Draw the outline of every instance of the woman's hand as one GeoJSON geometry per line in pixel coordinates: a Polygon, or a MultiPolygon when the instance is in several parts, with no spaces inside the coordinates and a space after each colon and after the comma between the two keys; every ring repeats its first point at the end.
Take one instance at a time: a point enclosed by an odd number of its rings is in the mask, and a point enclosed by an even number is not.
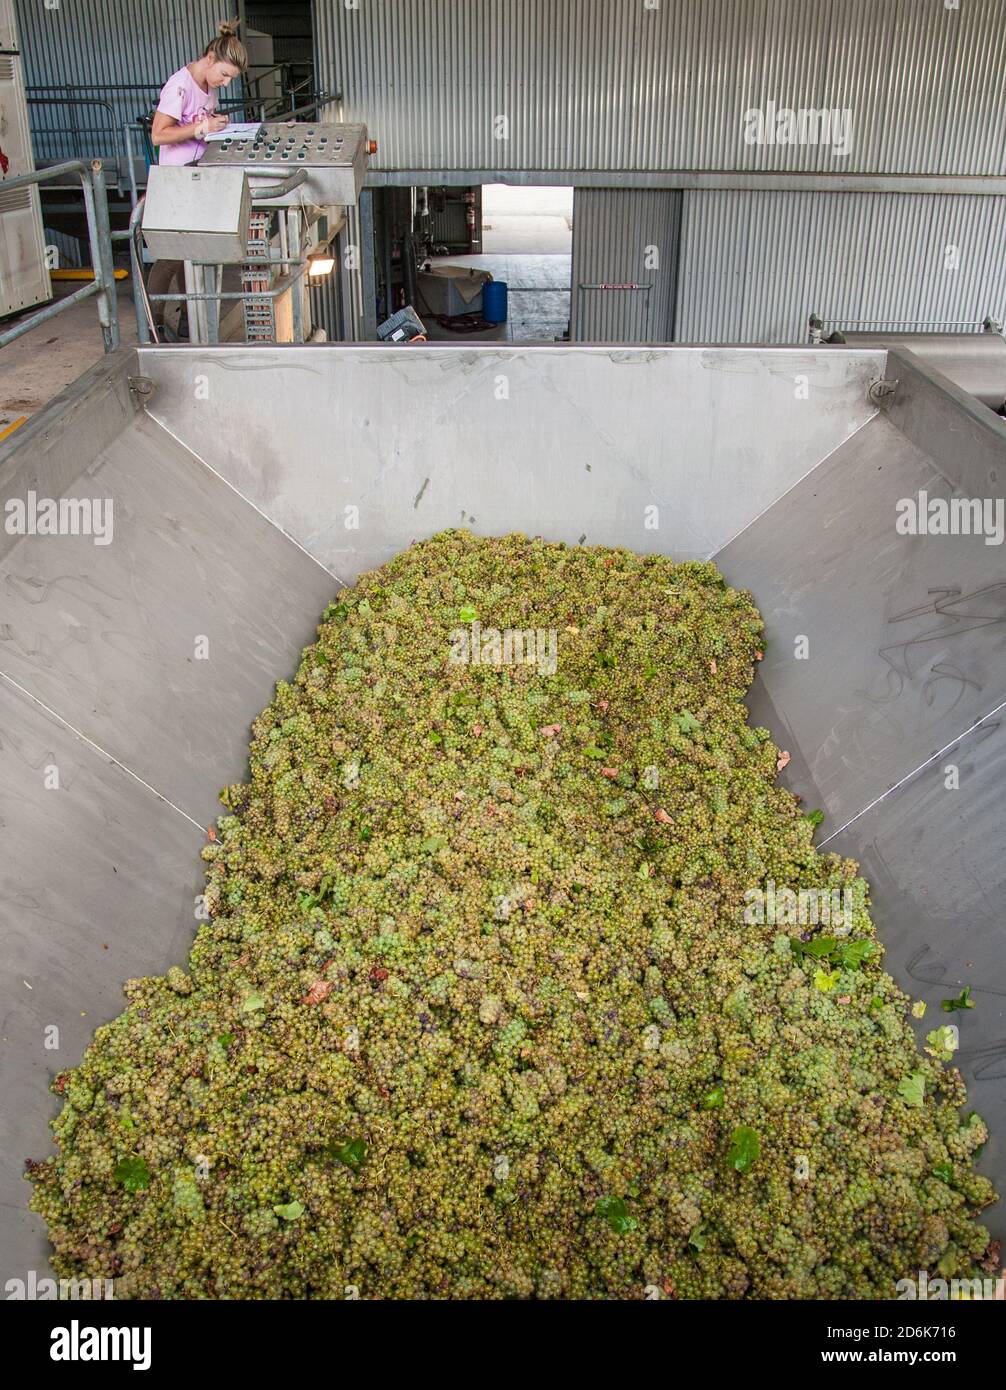
{"type": "Polygon", "coordinates": [[[222,131],[229,123],[227,117],[220,114],[211,114],[200,118],[192,125],[192,133],[196,139],[205,139],[207,134],[222,131]]]}

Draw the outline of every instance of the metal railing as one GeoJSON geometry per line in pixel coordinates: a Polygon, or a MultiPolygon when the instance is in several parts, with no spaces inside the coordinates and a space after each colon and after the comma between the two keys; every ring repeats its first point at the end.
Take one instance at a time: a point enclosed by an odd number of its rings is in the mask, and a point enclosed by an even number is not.
{"type": "MultiPolygon", "coordinates": [[[[113,153],[118,164],[117,186],[124,193],[128,184],[134,206],[138,194],[131,134],[143,126],[141,116],[123,121],[123,106],[135,100],[153,112],[161,89],[152,83],[94,83],[57,86],[33,84],[25,88],[28,105],[43,109],[58,106],[68,108],[68,124],[33,123],[33,140],[36,150],[36,167],[86,157],[85,144],[93,148],[99,139],[108,149],[95,151],[108,162],[113,153]],[[75,111],[86,106],[108,114],[104,124],[79,124],[75,111]],[[56,157],[42,154],[42,147],[71,146],[55,152],[56,157]]],[[[241,112],[251,119],[265,120],[291,119],[311,114],[320,104],[340,98],[314,88],[313,74],[293,84],[290,79],[293,64],[283,63],[244,81],[244,95],[220,98],[217,108],[223,112],[241,112]],[[266,97],[259,90],[260,81],[277,71],[284,75],[280,94],[266,97]]]]}
{"type": "MultiPolygon", "coordinates": [[[[86,158],[81,137],[101,136],[115,150],[116,158],[121,157],[122,151],[119,141],[119,121],[112,103],[103,97],[74,95],[36,94],[35,89],[29,89],[25,99],[28,105],[47,109],[52,106],[70,107],[70,125],[50,125],[35,131],[36,137],[71,136],[74,148],[70,152],[73,158],[80,159],[86,158]],[[98,107],[109,115],[107,123],[99,126],[90,125],[82,126],[76,122],[73,112],[76,107],[98,107]]],[[[94,142],[87,140],[93,150],[94,142]]]]}
{"type": "Polygon", "coordinates": [[[310,94],[316,98],[309,103],[301,106],[292,105],[285,110],[271,115],[270,120],[274,122],[301,120],[316,112],[322,107],[339,99],[324,92],[310,94]]]}
{"type": "Polygon", "coordinates": [[[106,186],[102,162],[96,159],[89,163],[75,160],[4,180],[4,191],[23,186],[33,186],[71,176],[79,177],[82,184],[94,280],[64,298],[53,302],[20,319],[10,327],[0,331],[0,347],[5,346],[42,323],[64,312],[77,303],[91,297],[96,297],[105,351],[110,352],[119,346],[120,339],[117,302],[106,186]]]}
{"type": "MultiPolygon", "coordinates": [[[[138,131],[143,138],[145,128],[143,115],[123,120],[114,105],[141,93],[151,114],[156,106],[160,89],[151,84],[70,84],[64,87],[34,85],[25,89],[28,105],[44,109],[57,106],[68,108],[69,124],[33,123],[33,142],[36,153],[36,166],[40,168],[62,166],[64,158],[52,160],[41,152],[43,146],[71,144],[66,154],[72,159],[86,159],[85,146],[96,147],[108,166],[110,160],[101,147],[112,151],[116,166],[116,184],[120,193],[129,191],[131,203],[135,207],[139,191],[135,162],[151,163],[149,152],[134,148],[134,136],[138,131]],[[99,113],[108,113],[104,124],[80,124],[76,118],[76,109],[85,107],[96,108],[99,113]]],[[[243,97],[221,98],[217,108],[223,112],[240,112],[265,121],[267,101],[249,94],[243,97]]]]}

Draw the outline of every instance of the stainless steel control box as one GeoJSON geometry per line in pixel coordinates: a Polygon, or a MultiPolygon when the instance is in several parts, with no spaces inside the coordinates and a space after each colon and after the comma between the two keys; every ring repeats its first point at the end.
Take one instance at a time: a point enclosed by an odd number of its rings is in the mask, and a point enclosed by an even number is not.
{"type": "Polygon", "coordinates": [[[320,206],[352,206],[357,204],[369,155],[366,125],[358,124],[328,124],[307,122],[263,123],[255,137],[225,138],[209,142],[198,167],[205,169],[226,167],[242,169],[249,177],[253,199],[264,186],[282,181],[297,170],[307,170],[307,180],[289,193],[270,202],[275,206],[296,206],[306,202],[320,206]]]}
{"type": "Polygon", "coordinates": [[[237,168],[206,169],[201,166],[156,166],[150,168],[142,224],[143,236],[152,255],[157,259],[184,260],[200,263],[233,264],[246,262],[251,203],[248,181],[243,171],[237,168]]]}

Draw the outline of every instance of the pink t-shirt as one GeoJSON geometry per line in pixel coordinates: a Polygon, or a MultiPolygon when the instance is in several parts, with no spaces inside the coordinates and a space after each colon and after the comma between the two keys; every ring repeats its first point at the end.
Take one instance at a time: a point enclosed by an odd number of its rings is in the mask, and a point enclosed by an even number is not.
{"type": "MultiPolygon", "coordinates": [[[[171,76],[162,88],[157,107],[158,111],[173,118],[181,125],[193,123],[216,109],[217,95],[215,90],[204,92],[194,80],[188,67],[183,67],[171,76]]],[[[204,140],[192,139],[183,142],[158,146],[158,163],[165,165],[185,165],[198,160],[206,148],[204,140]]]]}

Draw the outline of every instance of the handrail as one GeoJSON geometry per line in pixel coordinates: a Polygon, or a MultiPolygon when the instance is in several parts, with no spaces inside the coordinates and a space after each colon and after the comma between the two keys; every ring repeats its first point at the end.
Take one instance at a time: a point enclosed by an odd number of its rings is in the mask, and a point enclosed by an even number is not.
{"type": "Polygon", "coordinates": [[[145,195],[137,201],[132,211],[129,224],[128,235],[138,335],[138,340],[142,345],[150,342],[159,343],[153,312],[143,275],[142,252],[139,240],[141,224],[145,201],[145,195]]]}
{"type": "Polygon", "coordinates": [[[284,71],[291,65],[287,62],[279,62],[252,77],[246,71],[245,78],[245,85],[256,90],[256,98],[261,100],[261,93],[258,87],[262,81],[276,72],[284,71]]]}
{"type": "Polygon", "coordinates": [[[268,100],[283,108],[284,102],[289,101],[291,109],[296,109],[296,97],[306,89],[313,90],[315,76],[313,63],[309,64],[311,71],[297,83],[290,83],[293,68],[305,66],[305,63],[295,63],[288,60],[284,60],[252,76],[245,75],[245,85],[250,90],[254,90],[257,97],[262,100],[268,100]],[[280,73],[280,94],[266,99],[262,97],[261,84],[266,79],[276,73],[280,73]]]}
{"type": "Polygon", "coordinates": [[[4,180],[4,191],[26,186],[34,186],[72,174],[80,177],[84,199],[94,280],[65,298],[51,303],[19,320],[12,326],[0,332],[0,348],[88,297],[96,296],[105,352],[111,352],[119,346],[120,339],[117,302],[106,186],[102,162],[96,159],[87,164],[79,159],[4,180]]]}
{"type": "Polygon", "coordinates": [[[317,111],[320,107],[340,99],[322,91],[315,101],[306,106],[289,109],[285,112],[272,116],[271,121],[275,123],[302,118],[305,114],[317,111]]]}
{"type": "MultiPolygon", "coordinates": [[[[138,194],[133,152],[129,129],[142,128],[140,116],[122,123],[111,101],[117,97],[121,99],[127,94],[146,93],[151,110],[155,106],[160,88],[155,84],[106,83],[55,86],[34,84],[25,88],[27,103],[43,107],[52,105],[101,107],[108,113],[109,124],[99,126],[40,126],[33,131],[33,142],[38,151],[41,140],[53,137],[72,137],[72,158],[83,158],[80,136],[104,136],[114,147],[116,161],[121,165],[117,173],[117,187],[124,193],[123,172],[128,180],[131,203],[135,206],[138,194]],[[77,95],[91,92],[103,93],[102,97],[77,95]]],[[[267,102],[263,98],[250,96],[221,98],[217,108],[222,112],[243,112],[264,121],[267,102]]],[[[37,155],[36,164],[43,168],[45,156],[37,155]]],[[[70,142],[57,138],[54,143],[61,145],[70,142]]]]}
{"type": "MultiPolygon", "coordinates": [[[[85,105],[103,107],[108,113],[111,123],[107,126],[91,128],[51,126],[38,130],[35,135],[73,135],[77,144],[81,135],[94,133],[108,135],[114,140],[118,133],[117,116],[111,103],[102,98],[74,96],[26,95],[26,102],[30,105],[43,105],[47,107],[56,105],[79,106],[85,105]]],[[[83,158],[79,148],[74,153],[77,158],[83,158]]]]}

